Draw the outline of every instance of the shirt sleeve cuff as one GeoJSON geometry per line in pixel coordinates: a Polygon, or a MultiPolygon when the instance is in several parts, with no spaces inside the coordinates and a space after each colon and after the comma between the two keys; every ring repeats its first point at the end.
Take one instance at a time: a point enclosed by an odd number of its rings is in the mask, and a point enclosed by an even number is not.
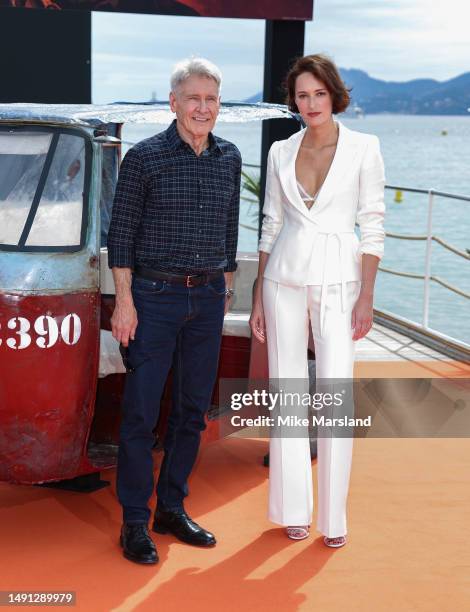
{"type": "Polygon", "coordinates": [[[238,265],[236,261],[232,261],[227,264],[224,269],[224,272],[233,272],[237,270],[238,266],[238,265]]]}
{"type": "Polygon", "coordinates": [[[108,267],[111,268],[115,267],[128,268],[134,269],[134,255],[133,250],[121,249],[117,251],[111,250],[108,247],[108,267]]]}
{"type": "Polygon", "coordinates": [[[258,251],[266,252],[267,254],[271,253],[273,247],[273,243],[267,240],[260,239],[258,246],[258,251]]]}
{"type": "Polygon", "coordinates": [[[375,256],[379,258],[380,261],[383,258],[384,250],[383,248],[376,248],[368,246],[360,246],[359,251],[360,254],[362,255],[366,254],[370,254],[375,256]]]}

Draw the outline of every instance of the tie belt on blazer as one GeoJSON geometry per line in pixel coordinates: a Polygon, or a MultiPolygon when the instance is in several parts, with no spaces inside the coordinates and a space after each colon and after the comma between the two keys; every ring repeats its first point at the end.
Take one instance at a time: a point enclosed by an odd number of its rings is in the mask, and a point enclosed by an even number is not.
{"type": "Polygon", "coordinates": [[[345,251],[342,244],[341,235],[354,233],[354,230],[345,231],[327,232],[320,230],[318,233],[326,234],[324,250],[321,293],[320,310],[320,335],[323,336],[325,309],[326,311],[326,303],[328,287],[328,279],[325,270],[327,265],[328,245],[331,237],[336,237],[338,241],[339,245],[340,271],[341,279],[341,308],[343,313],[346,306],[346,282],[344,278],[344,271],[347,265],[345,258],[345,251]]]}

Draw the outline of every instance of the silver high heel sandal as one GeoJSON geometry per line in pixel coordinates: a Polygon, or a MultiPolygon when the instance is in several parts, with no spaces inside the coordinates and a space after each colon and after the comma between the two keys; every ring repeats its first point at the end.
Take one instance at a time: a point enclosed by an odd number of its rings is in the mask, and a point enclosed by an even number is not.
{"type": "Polygon", "coordinates": [[[346,536],[341,536],[330,538],[325,536],[324,538],[324,542],[326,546],[333,547],[340,547],[345,545],[346,543],[346,536]]]}
{"type": "Polygon", "coordinates": [[[309,530],[310,526],[288,526],[286,529],[287,536],[291,539],[296,540],[301,540],[306,539],[309,535],[309,530]]]}

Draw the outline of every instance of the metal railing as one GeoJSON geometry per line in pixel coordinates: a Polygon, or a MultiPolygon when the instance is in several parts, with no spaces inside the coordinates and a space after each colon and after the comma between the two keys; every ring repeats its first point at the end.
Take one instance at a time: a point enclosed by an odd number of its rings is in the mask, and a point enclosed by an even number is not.
{"type": "Polygon", "coordinates": [[[427,220],[427,225],[426,234],[422,235],[401,234],[389,232],[386,232],[386,237],[402,240],[413,240],[426,241],[425,264],[425,270],[423,275],[400,271],[384,267],[379,265],[379,270],[384,273],[391,274],[398,276],[424,280],[423,313],[421,326],[424,330],[439,333],[429,327],[429,312],[430,292],[431,282],[435,282],[447,289],[467,299],[470,299],[470,294],[462,289],[453,285],[439,277],[431,274],[431,265],[432,245],[433,241],[438,243],[444,248],[463,259],[470,260],[470,253],[463,251],[446,241],[442,238],[432,233],[432,221],[434,198],[436,196],[463,201],[470,202],[470,197],[431,189],[427,190],[394,185],[386,185],[385,189],[403,192],[402,191],[428,195],[427,220]]]}

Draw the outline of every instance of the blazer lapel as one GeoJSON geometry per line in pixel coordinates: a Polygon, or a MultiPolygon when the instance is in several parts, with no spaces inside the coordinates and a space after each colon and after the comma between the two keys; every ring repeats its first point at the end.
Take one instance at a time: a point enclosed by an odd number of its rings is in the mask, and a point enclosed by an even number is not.
{"type": "Polygon", "coordinates": [[[339,125],[339,133],[336,151],[329,170],[319,193],[316,201],[311,210],[317,210],[327,204],[340,188],[344,178],[348,171],[353,168],[355,156],[358,152],[357,140],[354,137],[354,133],[345,126],[340,121],[336,121],[339,125]]]}
{"type": "Polygon", "coordinates": [[[298,152],[306,130],[305,127],[287,140],[280,149],[279,160],[279,175],[281,184],[285,193],[289,200],[295,207],[299,209],[302,214],[309,218],[309,211],[301,198],[300,194],[297,187],[295,169],[295,164],[298,152]]]}
{"type": "Polygon", "coordinates": [[[310,210],[306,206],[301,197],[297,186],[295,170],[295,164],[297,156],[306,128],[303,129],[288,139],[281,148],[279,160],[280,164],[279,171],[280,180],[285,193],[292,204],[298,208],[303,215],[310,219],[314,216],[315,212],[329,202],[341,184],[344,175],[352,167],[358,148],[354,133],[336,119],[339,126],[339,135],[335,154],[328,172],[316,201],[310,210]]]}

